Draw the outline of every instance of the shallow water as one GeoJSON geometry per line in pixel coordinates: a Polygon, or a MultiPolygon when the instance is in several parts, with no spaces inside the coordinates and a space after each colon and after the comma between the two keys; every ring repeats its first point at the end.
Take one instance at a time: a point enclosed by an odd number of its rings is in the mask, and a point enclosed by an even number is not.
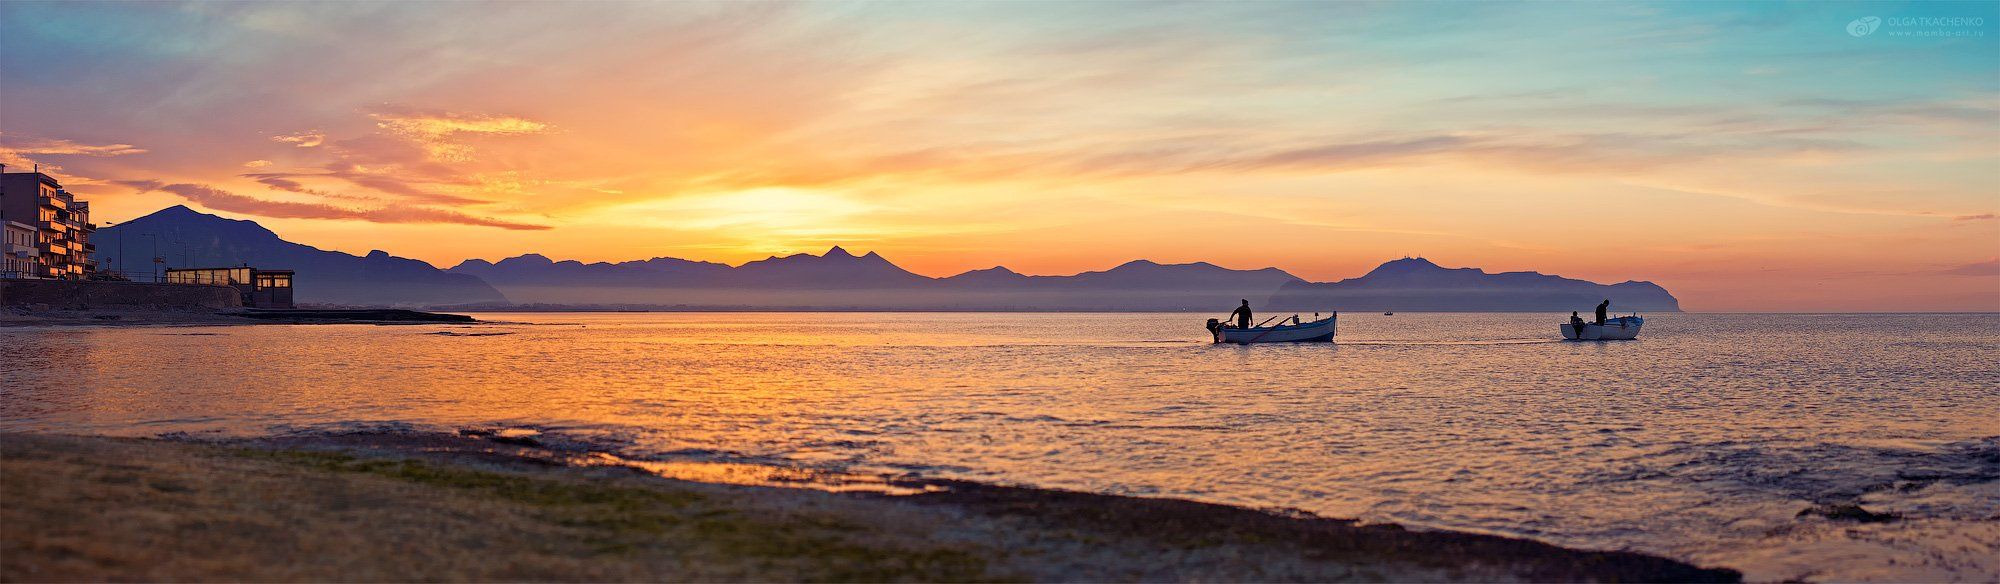
{"type": "Polygon", "coordinates": [[[2000,570],[2000,315],[1650,315],[1641,341],[1606,343],[1555,342],[1557,318],[1546,315],[1343,314],[1338,344],[1215,347],[1204,342],[1200,314],[546,313],[479,315],[503,325],[0,329],[11,358],[0,363],[0,430],[146,435],[173,433],[265,434],[503,427],[539,429],[544,441],[586,445],[634,459],[764,464],[841,472],[908,474],[1307,510],[1331,516],[1524,536],[1569,546],[1641,551],[1743,570],[1752,579],[1993,581],[2000,570]],[[1903,516],[1894,522],[1858,523],[1799,513],[1816,505],[1845,503],[1903,516]]]}

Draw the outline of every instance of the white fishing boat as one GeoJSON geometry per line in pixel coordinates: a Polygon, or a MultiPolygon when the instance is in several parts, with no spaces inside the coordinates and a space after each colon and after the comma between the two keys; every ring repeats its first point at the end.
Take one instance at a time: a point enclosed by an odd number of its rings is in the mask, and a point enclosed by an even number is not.
{"type": "Polygon", "coordinates": [[[1225,324],[1217,319],[1209,319],[1207,329],[1212,333],[1215,343],[1247,344],[1255,343],[1302,342],[1332,342],[1336,333],[1337,312],[1315,321],[1304,321],[1295,315],[1277,325],[1242,328],[1225,324]]]}
{"type": "Polygon", "coordinates": [[[1584,323],[1579,331],[1577,326],[1571,323],[1563,323],[1560,328],[1564,339],[1577,341],[1594,340],[1631,340],[1636,338],[1644,322],[1643,316],[1631,315],[1607,319],[1604,324],[1584,323]]]}

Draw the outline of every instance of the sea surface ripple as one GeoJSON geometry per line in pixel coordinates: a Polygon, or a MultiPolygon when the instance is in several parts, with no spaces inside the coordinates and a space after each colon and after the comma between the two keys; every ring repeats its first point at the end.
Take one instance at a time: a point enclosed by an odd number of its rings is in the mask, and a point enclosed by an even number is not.
{"type": "Polygon", "coordinates": [[[217,436],[506,428],[537,433],[541,440],[644,460],[692,460],[960,479],[1307,510],[1328,516],[1521,536],[1576,547],[1641,551],[1744,570],[1751,580],[1996,581],[2000,570],[2000,315],[1651,314],[1638,342],[1558,343],[1555,316],[1514,314],[1341,315],[1339,344],[1212,346],[1192,314],[687,313],[479,314],[509,324],[396,326],[102,327],[0,329],[0,343],[14,352],[0,363],[0,431],[217,436]],[[1829,511],[1857,505],[1886,521],[1858,521],[1829,511]]]}

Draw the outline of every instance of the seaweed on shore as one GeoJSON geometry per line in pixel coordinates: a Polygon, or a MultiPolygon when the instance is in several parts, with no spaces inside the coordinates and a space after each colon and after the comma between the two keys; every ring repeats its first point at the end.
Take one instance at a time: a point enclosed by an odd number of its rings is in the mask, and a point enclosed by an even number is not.
{"type": "Polygon", "coordinates": [[[1201,503],[941,481],[942,491],[904,497],[667,480],[633,467],[569,466],[532,448],[497,446],[489,438],[506,430],[469,429],[461,434],[418,434],[395,442],[361,437],[196,443],[0,434],[0,494],[11,529],[0,531],[0,580],[95,580],[982,581],[1736,581],[1740,574],[1636,553],[1573,550],[1526,540],[1466,533],[1409,531],[1400,527],[1201,503]],[[272,562],[270,558],[315,557],[308,563],[272,562]]]}
{"type": "Polygon", "coordinates": [[[1631,552],[1575,550],[1519,538],[1443,531],[1412,531],[1393,524],[1362,525],[1352,520],[1283,513],[1175,499],[1139,498],[1055,490],[1022,489],[964,482],[948,482],[948,489],[909,497],[923,503],[961,506],[998,516],[1028,517],[1072,527],[1108,531],[1122,535],[1150,538],[1188,549],[1231,541],[1292,546],[1311,558],[1332,561],[1374,562],[1397,561],[1455,570],[1474,557],[1480,563],[1511,566],[1530,581],[1698,582],[1741,582],[1741,573],[1732,569],[1702,568],[1674,560],[1631,552]]]}

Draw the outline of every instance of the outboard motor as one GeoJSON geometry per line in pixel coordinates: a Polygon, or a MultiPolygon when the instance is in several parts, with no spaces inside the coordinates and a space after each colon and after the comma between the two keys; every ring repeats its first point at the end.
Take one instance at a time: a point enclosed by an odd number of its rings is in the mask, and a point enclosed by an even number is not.
{"type": "Polygon", "coordinates": [[[1222,326],[1218,318],[1209,318],[1206,323],[1206,329],[1213,334],[1217,332],[1222,326]]]}

